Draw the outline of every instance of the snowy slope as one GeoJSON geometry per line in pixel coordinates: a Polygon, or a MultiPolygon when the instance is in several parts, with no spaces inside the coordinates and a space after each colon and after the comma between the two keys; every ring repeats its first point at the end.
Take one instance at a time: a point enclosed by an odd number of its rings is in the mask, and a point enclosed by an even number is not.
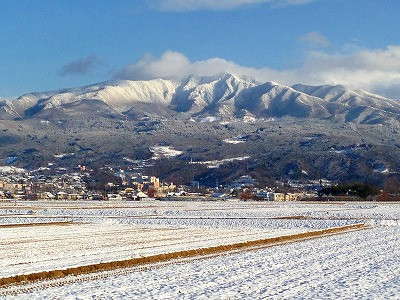
{"type": "Polygon", "coordinates": [[[292,88],[305,94],[323,99],[333,103],[339,103],[348,107],[348,112],[346,121],[357,121],[362,123],[363,117],[367,123],[377,119],[386,117],[390,117],[398,120],[400,109],[400,102],[360,90],[351,90],[341,85],[333,86],[328,85],[316,86],[308,86],[299,84],[295,84],[292,88]],[[368,120],[369,117],[372,120],[368,120]]]}
{"type": "Polygon", "coordinates": [[[290,87],[272,82],[260,83],[250,77],[225,73],[213,76],[189,76],[178,82],[170,80],[157,79],[145,81],[132,81],[126,80],[110,81],[78,88],[73,88],[41,93],[33,93],[24,95],[14,100],[7,100],[0,103],[0,119],[14,119],[18,117],[35,117],[47,110],[46,118],[54,112],[67,106],[69,110],[82,110],[79,104],[89,100],[97,100],[106,105],[110,111],[120,114],[135,114],[136,110],[140,111],[153,112],[157,115],[163,116],[165,111],[197,117],[216,117],[220,120],[247,116],[256,117],[274,117],[291,116],[301,118],[315,118],[360,123],[381,123],[391,120],[399,121],[400,103],[386,98],[361,91],[354,91],[341,86],[307,86],[299,84],[290,87]]]}
{"type": "Polygon", "coordinates": [[[234,100],[240,92],[258,84],[255,80],[248,77],[241,77],[227,73],[217,76],[205,76],[199,77],[191,76],[185,79],[177,91],[171,104],[172,107],[179,111],[188,111],[192,113],[195,113],[209,109],[213,112],[222,115],[228,115],[234,113],[234,100]]]}
{"type": "Polygon", "coordinates": [[[268,82],[243,91],[238,97],[236,103],[236,107],[242,109],[247,110],[256,115],[260,115],[280,117],[286,115],[298,117],[314,117],[325,118],[330,115],[327,108],[327,101],[316,97],[310,96],[286,86],[271,82],[268,82]]]}
{"type": "Polygon", "coordinates": [[[148,81],[130,81],[126,80],[116,81],[109,81],[80,88],[74,88],[54,91],[43,93],[35,93],[23,95],[14,101],[7,103],[7,106],[13,109],[19,116],[32,115],[42,110],[59,107],[86,99],[92,99],[101,100],[114,109],[120,112],[130,109],[135,102],[168,104],[174,94],[176,86],[175,82],[159,79],[148,81]]]}

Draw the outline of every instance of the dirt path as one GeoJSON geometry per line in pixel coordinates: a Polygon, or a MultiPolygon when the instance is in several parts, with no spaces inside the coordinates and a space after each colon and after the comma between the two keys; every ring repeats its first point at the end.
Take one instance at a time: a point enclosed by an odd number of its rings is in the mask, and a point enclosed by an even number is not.
{"type": "Polygon", "coordinates": [[[56,225],[63,226],[75,224],[79,224],[75,222],[75,223],[67,221],[61,221],[59,222],[44,222],[38,223],[40,222],[34,223],[28,223],[10,224],[0,224],[0,229],[3,228],[26,227],[30,227],[45,226],[51,226],[56,225]]]}

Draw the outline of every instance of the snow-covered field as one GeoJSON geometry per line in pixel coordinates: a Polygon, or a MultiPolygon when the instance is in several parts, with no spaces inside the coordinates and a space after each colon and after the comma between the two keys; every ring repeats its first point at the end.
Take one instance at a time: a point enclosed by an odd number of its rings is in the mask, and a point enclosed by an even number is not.
{"type": "Polygon", "coordinates": [[[259,229],[249,232],[241,228],[229,229],[211,229],[180,227],[158,227],[154,226],[148,227],[112,224],[72,224],[70,225],[59,225],[20,227],[4,228],[0,229],[0,278],[23,274],[29,274],[44,271],[56,270],[104,262],[108,262],[168,253],[185,250],[196,249],[253,240],[263,239],[279,235],[285,235],[307,231],[303,228],[275,230],[265,230],[259,229]]]}
{"type": "Polygon", "coordinates": [[[285,203],[263,202],[160,202],[52,202],[48,201],[22,202],[0,202],[0,278],[9,276],[144,256],[155,254],[229,244],[359,223],[368,224],[366,229],[274,246],[256,250],[225,254],[205,259],[194,259],[141,269],[129,269],[108,273],[98,277],[90,277],[74,280],[69,278],[52,280],[40,287],[40,283],[27,284],[25,289],[18,287],[0,287],[0,297],[20,299],[63,299],[124,298],[143,299],[204,299],[208,298],[221,299],[303,299],[352,298],[367,299],[398,299],[400,278],[400,271],[397,267],[400,262],[400,204],[390,203],[285,203]],[[32,223],[49,223],[53,222],[70,222],[65,224],[32,225],[32,223]],[[13,296],[5,293],[14,289],[20,292],[13,296]]]}

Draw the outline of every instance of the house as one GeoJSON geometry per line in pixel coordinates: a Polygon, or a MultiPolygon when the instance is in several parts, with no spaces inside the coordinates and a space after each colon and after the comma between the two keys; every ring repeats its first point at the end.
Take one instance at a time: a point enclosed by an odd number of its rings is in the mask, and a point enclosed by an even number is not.
{"type": "Polygon", "coordinates": [[[273,201],[273,193],[268,191],[258,191],[255,196],[256,196],[256,198],[268,201],[273,201]]]}
{"type": "Polygon", "coordinates": [[[39,198],[38,199],[38,194],[36,193],[28,193],[26,194],[25,194],[23,199],[28,200],[38,200],[39,198]]]}
{"type": "Polygon", "coordinates": [[[70,200],[78,200],[82,199],[82,196],[79,194],[75,193],[71,193],[67,195],[67,199],[70,200]]]}
{"type": "Polygon", "coordinates": [[[138,192],[134,197],[133,199],[137,201],[144,200],[154,200],[154,198],[151,198],[146,194],[142,192],[138,192]]]}
{"type": "Polygon", "coordinates": [[[38,199],[48,200],[52,200],[56,198],[56,196],[49,192],[43,192],[38,194],[38,199]]]}
{"type": "Polygon", "coordinates": [[[187,196],[187,192],[183,190],[179,191],[178,191],[173,194],[176,196],[187,196]]]}
{"type": "Polygon", "coordinates": [[[285,201],[285,194],[283,193],[278,193],[274,192],[273,194],[272,192],[271,198],[272,196],[272,201],[275,201],[280,202],[285,201]]]}
{"type": "Polygon", "coordinates": [[[224,193],[220,193],[216,192],[214,193],[213,194],[212,192],[211,197],[216,198],[220,198],[222,199],[228,196],[224,193]]]}
{"type": "Polygon", "coordinates": [[[285,194],[285,201],[297,201],[301,200],[304,196],[304,194],[302,193],[289,193],[285,194]]]}
{"type": "Polygon", "coordinates": [[[148,196],[148,195],[142,192],[139,192],[134,196],[135,200],[142,200],[149,197],[148,196]]]}
{"type": "Polygon", "coordinates": [[[25,195],[25,192],[21,190],[19,190],[15,191],[12,195],[12,197],[15,199],[20,199],[18,200],[24,199],[25,195]]]}
{"type": "Polygon", "coordinates": [[[56,194],[56,199],[59,200],[66,200],[68,195],[67,193],[61,191],[56,194]]]}
{"type": "Polygon", "coordinates": [[[103,196],[99,194],[92,194],[88,196],[88,199],[91,200],[102,200],[103,198],[103,196]]]}
{"type": "Polygon", "coordinates": [[[154,195],[155,198],[158,199],[159,199],[167,197],[167,193],[163,192],[156,192],[154,195]]]}
{"type": "Polygon", "coordinates": [[[160,182],[159,178],[155,177],[156,176],[151,176],[150,178],[150,182],[153,186],[154,188],[158,189],[160,186],[160,182]]]}
{"type": "Polygon", "coordinates": [[[177,188],[175,184],[171,183],[167,183],[163,182],[160,186],[158,190],[161,192],[169,193],[170,192],[174,192],[176,189],[177,188]]]}
{"type": "Polygon", "coordinates": [[[122,196],[119,194],[107,194],[107,199],[110,200],[116,200],[120,201],[118,200],[123,200],[122,196]]]}

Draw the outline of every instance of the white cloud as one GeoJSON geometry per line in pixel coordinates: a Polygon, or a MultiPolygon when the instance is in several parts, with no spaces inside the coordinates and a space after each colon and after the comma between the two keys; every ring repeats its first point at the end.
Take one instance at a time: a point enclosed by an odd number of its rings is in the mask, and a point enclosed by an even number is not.
{"type": "Polygon", "coordinates": [[[372,70],[391,71],[400,72],[400,46],[389,46],[385,49],[367,50],[357,50],[353,53],[344,55],[342,54],[331,55],[319,52],[314,52],[310,54],[309,59],[318,62],[318,69],[329,69],[333,67],[354,70],[352,69],[372,70]]]}
{"type": "Polygon", "coordinates": [[[330,41],[323,35],[318,32],[310,32],[306,34],[298,37],[298,40],[302,42],[309,43],[311,44],[325,47],[330,45],[330,41]]]}
{"type": "Polygon", "coordinates": [[[299,71],[308,74],[308,82],[313,83],[342,84],[351,88],[355,88],[377,93],[390,97],[400,98],[400,60],[400,46],[388,46],[387,48],[374,50],[361,50],[348,54],[328,54],[320,52],[313,52],[309,54],[302,67],[299,71]]]}
{"type": "Polygon", "coordinates": [[[124,67],[115,74],[114,78],[120,79],[141,80],[146,80],[158,78],[169,79],[178,79],[191,74],[200,76],[205,75],[213,75],[224,72],[228,72],[240,75],[248,75],[262,81],[267,81],[273,79],[282,82],[288,82],[295,79],[295,73],[290,70],[281,71],[268,68],[264,68],[258,69],[239,65],[232,61],[216,57],[205,60],[192,62],[182,53],[170,51],[166,51],[159,59],[154,57],[150,54],[146,54],[133,64],[129,64],[124,67]]]}
{"type": "Polygon", "coordinates": [[[317,0],[148,0],[148,3],[153,7],[160,10],[167,11],[190,11],[211,9],[212,10],[227,10],[236,8],[240,6],[252,4],[268,3],[275,6],[278,5],[300,5],[308,3],[317,0]]]}
{"type": "Polygon", "coordinates": [[[162,78],[167,79],[174,78],[178,78],[188,73],[191,65],[188,58],[182,54],[178,52],[166,51],[161,57],[160,59],[154,58],[151,54],[147,53],[135,63],[127,65],[117,73],[114,77],[118,78],[136,80],[145,80],[157,78],[162,78]]]}
{"type": "Polygon", "coordinates": [[[322,84],[342,84],[354,89],[361,89],[391,97],[400,99],[400,46],[390,46],[385,49],[369,50],[358,50],[349,54],[329,54],[322,52],[310,52],[306,58],[298,68],[279,70],[266,67],[262,68],[255,68],[240,65],[232,61],[217,57],[199,61],[192,62],[182,53],[170,51],[165,52],[160,58],[156,58],[149,54],[145,55],[140,59],[132,64],[127,65],[115,74],[114,78],[137,80],[145,80],[157,78],[170,79],[174,78],[178,79],[190,74],[199,75],[213,75],[224,71],[240,75],[249,75],[260,81],[274,81],[288,85],[299,83],[315,85],[322,84]]]}

